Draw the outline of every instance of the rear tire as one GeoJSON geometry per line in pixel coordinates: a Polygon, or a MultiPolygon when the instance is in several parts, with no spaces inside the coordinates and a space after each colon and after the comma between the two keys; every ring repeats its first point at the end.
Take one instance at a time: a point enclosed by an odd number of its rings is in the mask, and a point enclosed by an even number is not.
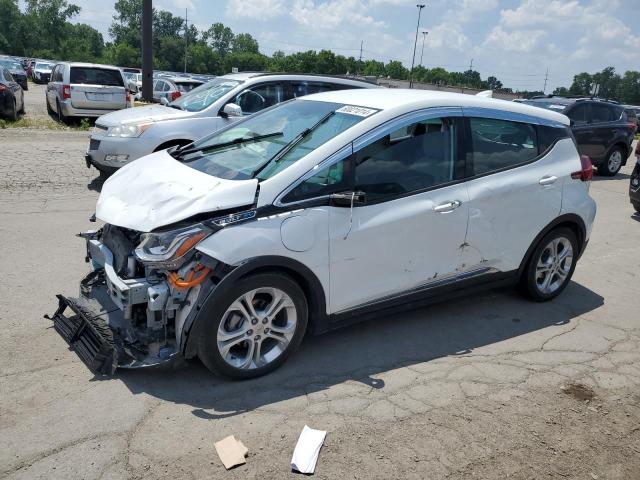
{"type": "Polygon", "coordinates": [[[24,97],[23,95],[21,107],[19,111],[20,114],[25,114],[25,106],[24,97]]]}
{"type": "Polygon", "coordinates": [[[286,274],[275,273],[259,273],[242,278],[216,296],[217,301],[208,309],[206,305],[199,313],[199,325],[197,329],[198,356],[209,370],[217,374],[237,379],[247,379],[264,375],[276,369],[299,347],[306,330],[308,318],[308,309],[305,295],[297,283],[286,274]]]}
{"type": "Polygon", "coordinates": [[[46,105],[47,113],[51,116],[53,116],[55,112],[53,110],[50,105],[48,98],[48,96],[45,96],[46,105]]]}
{"type": "Polygon", "coordinates": [[[57,111],[57,118],[60,123],[64,124],[68,124],[68,117],[65,116],[62,111],[61,105],[59,101],[56,101],[57,111]]]}
{"type": "Polygon", "coordinates": [[[634,208],[637,213],[640,213],[640,203],[636,202],[632,202],[632,204],[634,208]]]}
{"type": "Polygon", "coordinates": [[[520,289],[524,295],[535,301],[542,302],[551,300],[556,297],[565,289],[572,277],[580,251],[576,236],[573,231],[566,227],[562,227],[551,231],[539,243],[532,254],[521,277],[520,284],[520,289]]]}
{"type": "Polygon", "coordinates": [[[18,117],[18,114],[16,102],[15,98],[14,97],[13,103],[13,107],[8,116],[9,120],[13,121],[17,121],[18,117]]]}
{"type": "Polygon", "coordinates": [[[610,177],[614,176],[618,173],[621,168],[624,161],[624,154],[623,150],[619,147],[613,147],[606,158],[603,163],[598,166],[598,173],[604,176],[610,177]]]}

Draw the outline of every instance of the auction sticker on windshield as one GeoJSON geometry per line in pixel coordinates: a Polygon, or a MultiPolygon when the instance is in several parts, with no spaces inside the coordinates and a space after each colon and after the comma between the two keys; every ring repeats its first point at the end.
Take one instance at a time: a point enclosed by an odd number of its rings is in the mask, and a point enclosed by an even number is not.
{"type": "Polygon", "coordinates": [[[367,117],[377,112],[377,110],[362,107],[346,105],[336,110],[336,113],[343,113],[363,117],[367,117]]]}

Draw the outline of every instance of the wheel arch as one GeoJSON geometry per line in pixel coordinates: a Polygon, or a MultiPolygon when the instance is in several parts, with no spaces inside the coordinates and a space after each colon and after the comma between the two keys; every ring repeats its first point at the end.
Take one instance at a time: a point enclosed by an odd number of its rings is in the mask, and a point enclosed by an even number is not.
{"type": "Polygon", "coordinates": [[[284,273],[292,278],[304,292],[308,305],[309,314],[307,331],[312,334],[322,333],[328,330],[328,316],[326,312],[326,297],[324,287],[318,278],[307,266],[296,260],[287,257],[277,256],[264,256],[249,259],[236,266],[231,266],[220,264],[221,269],[228,271],[219,282],[213,286],[205,296],[206,298],[199,299],[193,315],[189,315],[182,332],[183,339],[181,349],[187,358],[191,358],[196,355],[197,337],[200,311],[205,311],[221,297],[225,295],[226,289],[242,278],[259,273],[272,272],[284,273]]]}
{"type": "Polygon", "coordinates": [[[578,241],[579,255],[580,256],[584,250],[586,237],[586,227],[582,218],[578,215],[572,213],[568,213],[560,216],[555,219],[539,232],[527,250],[518,270],[518,277],[521,277],[535,249],[546,235],[553,230],[558,228],[567,227],[573,231],[578,241]]]}
{"type": "Polygon", "coordinates": [[[178,138],[170,140],[164,142],[156,147],[152,152],[156,152],[164,150],[174,146],[179,146],[186,145],[193,142],[194,141],[189,139],[183,138],[178,138]]]}

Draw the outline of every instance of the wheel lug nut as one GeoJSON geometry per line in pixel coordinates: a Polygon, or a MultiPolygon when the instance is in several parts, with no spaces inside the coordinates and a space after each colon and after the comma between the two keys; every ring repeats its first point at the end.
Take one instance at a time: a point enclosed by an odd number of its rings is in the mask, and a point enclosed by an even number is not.
{"type": "Polygon", "coordinates": [[[258,320],[254,318],[251,323],[254,325],[258,323],[258,320]]]}
{"type": "Polygon", "coordinates": [[[262,321],[263,324],[267,324],[268,322],[268,318],[264,318],[262,321]]]}
{"type": "Polygon", "coordinates": [[[270,330],[269,328],[265,328],[264,331],[265,334],[268,334],[270,330]]]}
{"type": "Polygon", "coordinates": [[[253,330],[248,330],[247,333],[248,337],[249,336],[253,334],[253,330]]]}
{"type": "Polygon", "coordinates": [[[260,335],[256,335],[255,338],[255,340],[260,340],[261,336],[260,338],[260,335]]]}

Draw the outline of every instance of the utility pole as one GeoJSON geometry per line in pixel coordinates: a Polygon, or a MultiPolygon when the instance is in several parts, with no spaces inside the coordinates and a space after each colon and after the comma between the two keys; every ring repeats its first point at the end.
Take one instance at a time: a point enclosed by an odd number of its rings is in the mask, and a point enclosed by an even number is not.
{"type": "Polygon", "coordinates": [[[413,72],[415,61],[415,57],[417,45],[418,32],[420,23],[421,11],[425,6],[425,4],[418,4],[416,5],[419,10],[418,19],[414,44],[414,48],[412,60],[412,64],[409,77],[409,88],[412,88],[413,80],[413,72]]]}
{"type": "Polygon", "coordinates": [[[189,9],[185,8],[185,44],[184,65],[184,73],[188,72],[187,71],[187,59],[188,39],[188,10],[189,9]]]}
{"type": "Polygon", "coordinates": [[[142,29],[142,97],[145,102],[153,102],[153,62],[152,39],[152,27],[153,11],[152,0],[143,0],[142,29]]]}
{"type": "Polygon", "coordinates": [[[424,31],[422,32],[423,36],[423,39],[421,55],[420,66],[422,66],[423,62],[423,58],[425,42],[426,36],[428,35],[428,31],[424,31]]]}
{"type": "Polygon", "coordinates": [[[470,62],[470,64],[467,77],[468,77],[469,86],[471,87],[472,85],[471,80],[473,68],[473,57],[470,62]]]}
{"type": "Polygon", "coordinates": [[[362,59],[363,49],[363,40],[361,40],[360,53],[358,65],[358,70],[357,74],[360,74],[361,72],[362,59]]]}
{"type": "Polygon", "coordinates": [[[543,94],[546,94],[546,90],[548,79],[548,75],[549,71],[547,66],[545,77],[544,83],[543,94]]]}

